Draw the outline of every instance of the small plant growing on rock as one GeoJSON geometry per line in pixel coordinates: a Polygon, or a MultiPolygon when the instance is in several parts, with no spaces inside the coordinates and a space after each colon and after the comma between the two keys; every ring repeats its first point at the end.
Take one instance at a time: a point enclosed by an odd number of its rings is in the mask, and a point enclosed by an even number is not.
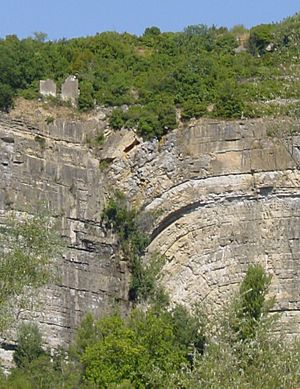
{"type": "Polygon", "coordinates": [[[38,135],[36,135],[34,139],[36,143],[37,142],[40,146],[41,150],[45,150],[46,142],[45,138],[38,135]]]}
{"type": "Polygon", "coordinates": [[[53,123],[55,119],[54,118],[53,116],[47,116],[47,118],[45,120],[46,124],[49,125],[53,123]]]}
{"type": "MultiPolygon", "coordinates": [[[[162,258],[158,256],[153,257],[148,264],[144,264],[141,259],[149,242],[149,235],[139,222],[143,220],[143,226],[147,225],[145,220],[146,214],[141,217],[142,212],[133,207],[123,193],[117,191],[114,196],[109,200],[107,205],[103,212],[103,220],[107,228],[111,229],[118,235],[120,246],[123,252],[130,264],[132,276],[129,298],[133,301],[141,300],[145,300],[149,297],[154,297],[159,295],[161,300],[163,300],[162,291],[156,291],[156,279],[163,262],[162,258]]],[[[148,218],[152,219],[151,213],[148,218]]]]}

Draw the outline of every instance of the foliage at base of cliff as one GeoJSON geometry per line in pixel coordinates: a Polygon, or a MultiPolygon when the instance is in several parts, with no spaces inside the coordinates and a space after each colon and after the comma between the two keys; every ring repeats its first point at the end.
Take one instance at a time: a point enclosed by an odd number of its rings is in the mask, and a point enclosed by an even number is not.
{"type": "Polygon", "coordinates": [[[110,316],[96,319],[90,314],[85,317],[79,328],[74,342],[68,350],[62,350],[52,354],[42,349],[41,340],[36,326],[25,325],[19,330],[18,345],[15,355],[17,366],[8,378],[0,377],[0,388],[20,389],[101,388],[127,389],[140,388],[149,388],[216,389],[221,387],[227,389],[279,389],[294,389],[300,385],[300,369],[299,365],[300,349],[299,342],[274,332],[278,317],[269,314],[269,310],[272,305],[272,299],[268,299],[267,294],[270,278],[260,265],[251,265],[248,270],[237,294],[231,303],[208,318],[199,307],[195,307],[192,314],[182,306],[171,307],[167,305],[163,307],[134,308],[126,319],[116,312],[110,316]]]}

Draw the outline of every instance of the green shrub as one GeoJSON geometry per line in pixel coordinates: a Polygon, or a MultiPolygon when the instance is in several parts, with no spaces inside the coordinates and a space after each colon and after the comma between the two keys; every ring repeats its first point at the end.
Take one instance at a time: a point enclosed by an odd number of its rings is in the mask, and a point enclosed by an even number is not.
{"type": "Polygon", "coordinates": [[[2,84],[0,81],[0,111],[8,112],[9,110],[13,105],[13,100],[14,94],[13,90],[9,85],[5,84],[2,84]]]}
{"type": "Polygon", "coordinates": [[[110,126],[114,129],[119,130],[124,126],[126,122],[126,118],[125,114],[123,110],[119,108],[112,110],[112,112],[109,122],[110,126]]]}
{"type": "Polygon", "coordinates": [[[252,54],[261,54],[265,53],[266,47],[267,47],[269,43],[271,43],[274,37],[275,25],[271,24],[262,24],[252,28],[250,31],[250,35],[248,45],[249,43],[249,49],[252,54]]]}
{"type": "Polygon", "coordinates": [[[160,312],[150,310],[145,313],[139,310],[134,310],[130,316],[128,322],[123,321],[120,316],[116,315],[99,320],[96,324],[99,338],[84,350],[82,357],[85,378],[89,381],[98,385],[98,387],[110,387],[111,384],[118,384],[128,380],[137,388],[149,387],[158,387],[153,383],[160,377],[159,388],[163,381],[161,378],[166,378],[176,371],[180,366],[186,362],[182,351],[176,341],[175,335],[168,315],[160,312]]]}
{"type": "Polygon", "coordinates": [[[236,323],[234,323],[234,328],[241,340],[246,340],[255,337],[256,330],[259,325],[259,323],[268,313],[274,302],[273,300],[266,301],[266,296],[271,282],[271,278],[264,270],[261,265],[250,265],[244,278],[240,286],[239,293],[235,307],[235,315],[236,323]]]}
{"type": "Polygon", "coordinates": [[[239,118],[242,116],[244,107],[242,99],[236,84],[228,82],[225,82],[220,88],[216,101],[214,109],[212,113],[214,117],[218,117],[227,119],[234,118],[239,118]]]}
{"type": "Polygon", "coordinates": [[[34,360],[38,358],[45,353],[42,347],[42,338],[38,328],[36,324],[30,323],[22,324],[18,331],[17,344],[16,350],[15,350],[13,355],[13,359],[17,367],[22,368],[20,367],[25,367],[29,364],[34,360]]]}
{"type": "Polygon", "coordinates": [[[44,137],[37,135],[36,135],[34,139],[36,143],[37,142],[38,143],[42,151],[43,150],[44,150],[46,145],[46,141],[44,137]]]}
{"type": "Polygon", "coordinates": [[[109,200],[107,205],[103,212],[103,220],[108,228],[112,228],[118,236],[121,249],[129,262],[132,276],[130,285],[129,298],[133,301],[142,301],[150,298],[155,299],[159,298],[162,302],[164,299],[162,290],[157,290],[156,282],[158,274],[163,264],[163,257],[156,255],[152,256],[147,264],[142,262],[142,256],[149,242],[149,237],[145,227],[150,228],[153,221],[153,215],[140,212],[136,209],[132,207],[122,192],[116,192],[113,198],[109,200]]]}
{"type": "Polygon", "coordinates": [[[93,87],[92,83],[91,83],[87,81],[81,81],[80,84],[80,93],[78,101],[78,106],[81,111],[87,111],[91,110],[94,106],[93,87]]]}
{"type": "Polygon", "coordinates": [[[207,104],[200,101],[197,101],[197,99],[190,99],[185,101],[184,101],[182,105],[182,113],[181,118],[187,120],[193,118],[198,118],[204,116],[207,112],[207,104]]]}
{"type": "Polygon", "coordinates": [[[144,106],[131,106],[126,112],[119,108],[118,109],[114,109],[110,118],[110,126],[115,129],[120,129],[123,127],[137,129],[138,134],[145,139],[151,139],[155,137],[159,139],[170,130],[176,128],[176,110],[174,104],[170,100],[158,99],[144,106]]]}
{"type": "Polygon", "coordinates": [[[45,122],[49,125],[55,122],[53,121],[55,120],[53,116],[47,116],[47,119],[46,117],[45,122]]]}

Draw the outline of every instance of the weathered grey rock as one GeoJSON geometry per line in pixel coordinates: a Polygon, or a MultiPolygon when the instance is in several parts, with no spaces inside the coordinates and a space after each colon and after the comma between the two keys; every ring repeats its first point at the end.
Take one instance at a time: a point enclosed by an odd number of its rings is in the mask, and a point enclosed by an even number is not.
{"type": "Polygon", "coordinates": [[[47,80],[40,80],[39,89],[40,94],[43,96],[47,97],[49,96],[56,97],[56,96],[57,91],[56,84],[53,80],[49,79],[47,80]]]}

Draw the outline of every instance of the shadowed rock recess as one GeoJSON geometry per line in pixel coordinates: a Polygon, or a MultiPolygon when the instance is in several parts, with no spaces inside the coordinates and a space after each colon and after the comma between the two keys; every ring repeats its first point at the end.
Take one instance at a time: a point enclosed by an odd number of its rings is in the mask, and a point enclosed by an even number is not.
{"type": "MultiPolygon", "coordinates": [[[[0,208],[2,217],[11,209],[27,212],[36,209],[40,202],[48,203],[52,212],[61,223],[63,235],[67,236],[68,248],[60,265],[60,280],[56,286],[48,288],[45,293],[46,303],[36,317],[47,342],[53,347],[70,342],[75,328],[86,311],[96,311],[100,316],[111,310],[117,301],[125,311],[128,307],[129,271],[117,254],[116,238],[101,226],[101,213],[110,190],[119,188],[136,204],[148,210],[160,211],[147,252],[158,251],[166,255],[167,261],[162,271],[162,282],[170,293],[172,301],[189,305],[197,301],[202,301],[213,307],[222,304],[233,292],[245,273],[249,263],[261,262],[273,277],[271,292],[278,299],[274,310],[283,312],[284,328],[288,334],[298,334],[300,321],[300,291],[299,287],[300,265],[300,135],[283,138],[268,137],[267,132],[275,124],[270,121],[260,120],[229,122],[201,120],[179,128],[160,141],[143,142],[132,132],[127,131],[111,134],[97,155],[87,147],[85,140],[106,126],[101,121],[75,122],[56,121],[48,126],[37,128],[3,115],[0,119],[0,208]],[[105,170],[98,167],[101,159],[110,163],[105,170]]],[[[284,129],[289,124],[283,121],[279,124],[284,129]]]]}

